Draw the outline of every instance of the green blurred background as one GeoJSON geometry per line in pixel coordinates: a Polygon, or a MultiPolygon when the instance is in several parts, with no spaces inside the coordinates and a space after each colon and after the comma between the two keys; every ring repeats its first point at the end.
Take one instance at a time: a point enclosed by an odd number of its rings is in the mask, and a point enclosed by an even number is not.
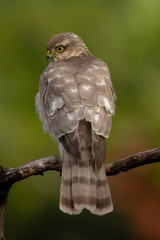
{"type": "MultiPolygon", "coordinates": [[[[0,0],[0,143],[0,165],[7,167],[17,167],[29,161],[53,154],[59,154],[57,144],[51,140],[49,135],[44,134],[41,123],[35,111],[34,100],[38,87],[40,75],[48,64],[45,59],[47,43],[50,37],[55,34],[68,31],[73,32],[82,37],[91,52],[96,56],[102,59],[108,64],[117,98],[116,105],[116,114],[113,120],[112,130],[107,145],[107,161],[112,161],[136,152],[158,147],[160,142],[160,31],[160,0],[91,0],[74,1],[70,0],[27,0],[0,0]]],[[[85,211],[80,216],[69,216],[61,212],[58,207],[59,197],[60,178],[57,172],[46,172],[43,177],[36,176],[20,182],[14,185],[10,193],[6,211],[5,224],[5,234],[7,240],[59,239],[72,240],[78,239],[90,240],[103,239],[116,240],[141,239],[156,240],[160,239],[160,168],[158,164],[145,166],[116,176],[108,177],[115,208],[114,212],[102,217],[95,216],[85,211]]]]}

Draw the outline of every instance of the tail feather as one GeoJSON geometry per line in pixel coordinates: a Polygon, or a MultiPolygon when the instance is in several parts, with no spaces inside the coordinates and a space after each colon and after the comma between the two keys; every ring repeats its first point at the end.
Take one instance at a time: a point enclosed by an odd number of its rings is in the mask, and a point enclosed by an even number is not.
{"type": "Polygon", "coordinates": [[[103,215],[112,211],[113,210],[113,206],[111,196],[109,187],[105,172],[104,163],[100,169],[97,174],[96,172],[97,186],[97,197],[96,208],[92,213],[99,215],[103,215]]]}
{"type": "MultiPolygon", "coordinates": [[[[72,154],[72,152],[68,152],[68,148],[64,147],[63,140],[61,144],[62,150],[62,175],[60,195],[60,208],[61,210],[70,214],[78,214],[85,208],[93,213],[98,215],[102,215],[107,213],[113,210],[113,207],[109,188],[106,176],[103,162],[105,157],[105,139],[99,136],[92,139],[91,134],[91,124],[84,120],[80,122],[79,127],[77,132],[78,136],[78,140],[80,145],[80,154],[72,154]],[[100,160],[101,164],[94,164],[100,160]]],[[[69,139],[70,135],[64,137],[69,139]]]]}
{"type": "Polygon", "coordinates": [[[86,208],[87,209],[92,212],[93,211],[96,209],[97,194],[96,185],[96,178],[94,169],[93,165],[94,163],[90,161],[89,171],[90,177],[89,185],[88,186],[89,192],[87,205],[85,206],[86,208]]]}
{"type": "Polygon", "coordinates": [[[64,162],[63,160],[62,173],[61,183],[60,194],[60,209],[64,212],[70,214],[78,214],[82,211],[80,211],[74,207],[73,203],[72,190],[72,169],[71,165],[70,156],[66,151],[63,151],[63,157],[65,160],[64,162]]]}
{"type": "Polygon", "coordinates": [[[89,193],[89,187],[88,189],[90,178],[89,173],[89,169],[88,164],[84,163],[79,160],[72,159],[72,162],[73,164],[71,168],[72,168],[72,194],[73,202],[75,209],[77,209],[81,211],[87,204],[89,193]]]}
{"type": "Polygon", "coordinates": [[[92,166],[90,166],[90,162],[86,163],[81,161],[78,161],[76,167],[72,168],[72,192],[73,204],[75,208],[75,209],[82,210],[85,208],[91,211],[96,209],[96,195],[97,194],[96,189],[96,179],[94,170],[92,166]]]}
{"type": "Polygon", "coordinates": [[[91,164],[87,166],[85,162],[83,165],[83,163],[75,159],[69,154],[65,151],[64,155],[65,159],[63,162],[62,173],[61,187],[60,194],[60,209],[64,212],[71,214],[78,214],[85,208],[93,213],[98,215],[102,215],[112,211],[113,207],[109,188],[107,180],[105,173],[104,164],[101,168],[96,174],[95,170],[91,164]]]}

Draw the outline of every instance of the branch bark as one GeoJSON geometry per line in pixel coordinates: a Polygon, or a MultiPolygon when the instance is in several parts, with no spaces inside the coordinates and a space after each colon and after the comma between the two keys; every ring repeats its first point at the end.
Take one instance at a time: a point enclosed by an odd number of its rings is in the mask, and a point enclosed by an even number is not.
{"type": "MultiPolygon", "coordinates": [[[[62,162],[60,158],[55,156],[48,156],[50,157],[46,157],[26,163],[26,164],[16,168],[8,168],[0,167],[0,240],[4,240],[3,225],[4,227],[4,218],[5,208],[9,191],[13,184],[19,181],[27,178],[34,175],[42,175],[46,171],[53,170],[57,171],[61,173],[62,166],[62,162]]],[[[119,160],[106,164],[105,165],[106,176],[107,175],[115,175],[143,165],[159,162],[160,162],[160,148],[157,148],[149,150],[142,152],[140,152],[119,160]]]]}
{"type": "Polygon", "coordinates": [[[106,164],[105,163],[105,167],[106,175],[114,175],[118,174],[122,172],[128,171],[131,169],[142,166],[148,164],[159,162],[160,162],[160,147],[158,148],[157,148],[141,152],[137,153],[134,154],[122,159],[106,164]]]}

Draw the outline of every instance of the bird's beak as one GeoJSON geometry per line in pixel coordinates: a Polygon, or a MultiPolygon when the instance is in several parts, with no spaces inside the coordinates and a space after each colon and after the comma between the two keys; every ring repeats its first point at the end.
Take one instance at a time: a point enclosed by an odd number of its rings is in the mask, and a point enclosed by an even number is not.
{"type": "Polygon", "coordinates": [[[49,51],[48,50],[46,57],[47,60],[53,57],[53,54],[49,51]]]}

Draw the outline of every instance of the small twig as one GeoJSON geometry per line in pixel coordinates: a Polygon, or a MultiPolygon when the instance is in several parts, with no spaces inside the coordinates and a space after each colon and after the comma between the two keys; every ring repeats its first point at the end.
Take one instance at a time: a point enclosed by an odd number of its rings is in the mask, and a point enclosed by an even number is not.
{"type": "MultiPolygon", "coordinates": [[[[7,200],[8,194],[11,187],[15,182],[22,180],[34,175],[44,175],[42,174],[46,171],[53,170],[60,172],[61,172],[62,166],[62,162],[60,158],[55,156],[48,156],[50,157],[46,157],[30,162],[26,163],[26,164],[16,168],[6,168],[0,167],[0,240],[4,240],[3,228],[4,222],[4,217],[5,207],[7,200]]],[[[154,149],[148,150],[143,152],[137,153],[125,158],[106,164],[105,163],[105,167],[106,175],[115,175],[122,172],[144,165],[152,163],[160,162],[160,148],[156,148],[154,149]]]]}

